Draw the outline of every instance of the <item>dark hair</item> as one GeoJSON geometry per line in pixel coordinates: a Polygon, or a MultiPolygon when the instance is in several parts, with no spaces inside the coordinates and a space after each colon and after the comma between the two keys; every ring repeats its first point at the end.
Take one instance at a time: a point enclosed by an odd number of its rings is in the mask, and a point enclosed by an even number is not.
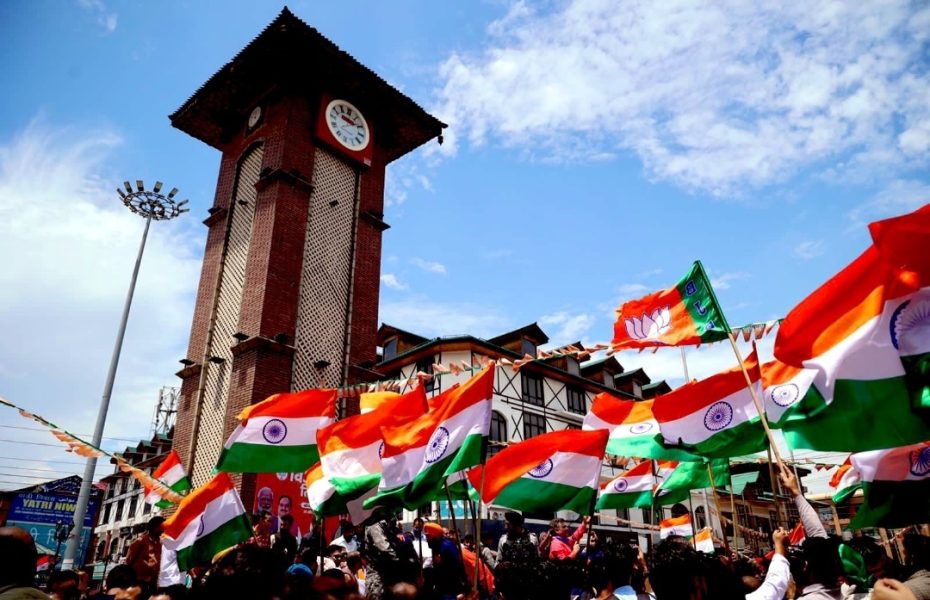
{"type": "Polygon", "coordinates": [[[909,564],[918,569],[930,569],[930,537],[914,533],[906,533],[903,539],[903,543],[909,564]]]}
{"type": "Polygon", "coordinates": [[[280,521],[287,523],[293,523],[294,519],[294,517],[290,514],[285,514],[280,517],[280,521]]]}
{"type": "Polygon", "coordinates": [[[496,591],[506,600],[537,600],[542,597],[545,588],[546,575],[541,568],[539,562],[526,562],[520,563],[505,561],[497,564],[494,570],[495,586],[496,591]]]}
{"type": "Polygon", "coordinates": [[[53,571],[49,574],[48,585],[49,590],[52,591],[54,587],[60,583],[68,581],[72,581],[76,584],[80,583],[79,577],[78,573],[73,570],[63,570],[61,571],[53,571]]]}
{"type": "MultiPolygon", "coordinates": [[[[807,538],[801,546],[804,563],[804,574],[809,582],[821,584],[829,588],[836,588],[839,584],[839,579],[843,574],[842,564],[839,555],[839,544],[835,538],[807,538]]],[[[801,577],[795,576],[799,582],[804,581],[801,577]]]]}
{"type": "Polygon", "coordinates": [[[29,533],[21,528],[13,527],[1,527],[0,532],[0,554],[3,558],[0,562],[0,586],[14,584],[18,586],[31,586],[35,577],[37,557],[36,547],[34,541],[29,533]]]}
{"type": "Polygon", "coordinates": [[[630,584],[633,571],[633,566],[637,558],[637,552],[627,544],[616,544],[609,540],[604,544],[603,557],[592,561],[588,569],[589,581],[594,588],[599,593],[609,585],[614,589],[630,584]]]}
{"type": "Polygon", "coordinates": [[[504,513],[504,518],[506,522],[513,526],[523,527],[525,520],[522,514],[513,511],[509,511],[504,513]]]}
{"type": "Polygon", "coordinates": [[[129,565],[121,564],[113,567],[110,571],[105,580],[105,589],[108,590],[115,588],[126,589],[137,585],[137,578],[135,572],[129,565]]]}
{"type": "Polygon", "coordinates": [[[166,520],[163,516],[154,516],[148,521],[147,526],[147,530],[150,532],[156,531],[160,527],[161,527],[166,520]]]}
{"type": "Polygon", "coordinates": [[[209,598],[248,598],[258,600],[263,600],[283,596],[286,565],[284,559],[279,554],[268,548],[261,548],[253,544],[246,544],[238,547],[221,558],[214,567],[205,582],[203,597],[209,598]]]}

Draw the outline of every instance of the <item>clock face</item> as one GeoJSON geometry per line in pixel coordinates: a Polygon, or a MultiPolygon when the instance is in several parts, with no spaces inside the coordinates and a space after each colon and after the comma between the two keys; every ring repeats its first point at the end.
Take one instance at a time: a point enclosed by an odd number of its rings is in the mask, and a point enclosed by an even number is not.
{"type": "Polygon", "coordinates": [[[344,100],[333,100],[326,106],[325,117],[327,126],[337,141],[346,148],[355,151],[360,151],[366,148],[370,142],[370,130],[365,119],[355,106],[344,100]]]}
{"type": "Polygon", "coordinates": [[[255,127],[258,123],[262,115],[262,111],[260,106],[256,106],[251,113],[248,119],[248,128],[251,129],[255,127]]]}

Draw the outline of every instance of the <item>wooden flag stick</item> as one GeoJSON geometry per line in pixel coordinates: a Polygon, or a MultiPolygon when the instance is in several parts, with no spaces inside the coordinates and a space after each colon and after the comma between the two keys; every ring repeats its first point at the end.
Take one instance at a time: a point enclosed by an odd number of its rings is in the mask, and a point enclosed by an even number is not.
{"type": "Polygon", "coordinates": [[[692,531],[692,537],[691,539],[693,548],[697,551],[697,545],[696,536],[697,532],[696,527],[697,523],[696,522],[692,501],[691,490],[688,490],[689,518],[690,516],[692,531]]]}
{"type": "MultiPolygon", "coordinates": [[[[458,530],[456,521],[454,513],[454,506],[452,500],[451,495],[448,484],[448,480],[444,484],[447,498],[448,506],[450,513],[450,521],[452,525],[452,530],[458,539],[458,530]]],[[[461,540],[456,540],[460,543],[461,543],[461,540]]]]}
{"type": "Polygon", "coordinates": [[[782,464],[782,459],[779,453],[762,404],[758,396],[752,383],[751,378],[744,364],[742,355],[736,343],[734,335],[731,332],[728,337],[740,367],[744,375],[745,380],[753,401],[757,409],[762,424],[768,438],[770,447],[774,453],[780,469],[782,464]]]}
{"type": "Polygon", "coordinates": [[[684,346],[679,346],[682,361],[683,369],[684,373],[685,383],[690,383],[690,379],[684,346]]]}
{"type": "Polygon", "coordinates": [[[480,485],[477,510],[475,549],[476,556],[475,567],[475,577],[474,586],[476,594],[480,596],[479,591],[479,575],[481,570],[482,564],[480,552],[481,548],[481,506],[483,496],[486,467],[481,469],[480,485]]]}
{"type": "Polygon", "coordinates": [[[732,475],[731,473],[730,494],[731,516],[731,526],[733,527],[734,543],[735,550],[738,556],[739,546],[739,531],[737,515],[735,503],[735,491],[733,488],[732,475]]]}
{"type": "MultiPolygon", "coordinates": [[[[709,480],[713,496],[718,517],[722,515],[719,499],[716,488],[711,467],[708,461],[706,465],[709,477],[709,480]]],[[[721,534],[727,554],[730,555],[730,548],[729,543],[721,522],[721,534]]],[[[706,503],[706,496],[705,498],[705,505],[706,503]]],[[[708,515],[709,517],[709,510],[708,515]]]]}

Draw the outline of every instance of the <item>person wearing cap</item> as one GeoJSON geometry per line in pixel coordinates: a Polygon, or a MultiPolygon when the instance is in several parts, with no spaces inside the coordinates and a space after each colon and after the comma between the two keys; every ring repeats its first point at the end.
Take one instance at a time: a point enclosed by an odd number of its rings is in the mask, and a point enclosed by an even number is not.
{"type": "Polygon", "coordinates": [[[433,563],[434,597],[443,600],[454,600],[458,595],[466,592],[468,588],[464,565],[461,552],[457,544],[444,535],[444,531],[441,525],[431,522],[425,524],[423,529],[432,551],[433,563]]]}
{"type": "Polygon", "coordinates": [[[525,552],[531,553],[537,557],[538,540],[535,534],[527,531],[524,527],[524,518],[520,513],[509,511],[504,514],[506,532],[501,537],[498,543],[497,554],[498,561],[511,560],[514,558],[514,551],[517,546],[521,546],[525,547],[525,552]]]}

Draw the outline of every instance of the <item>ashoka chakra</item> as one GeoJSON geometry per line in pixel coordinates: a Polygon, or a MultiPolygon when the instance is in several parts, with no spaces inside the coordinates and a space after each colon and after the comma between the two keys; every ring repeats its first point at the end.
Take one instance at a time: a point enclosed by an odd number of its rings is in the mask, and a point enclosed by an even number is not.
{"type": "Polygon", "coordinates": [[[262,430],[263,439],[271,444],[277,444],[283,441],[287,435],[287,426],[281,419],[270,419],[264,426],[262,430]]]}
{"type": "Polygon", "coordinates": [[[799,399],[799,389],[797,385],[792,383],[787,384],[779,385],[772,389],[770,394],[773,402],[779,406],[786,407],[791,405],[799,399]]]}
{"type": "Polygon", "coordinates": [[[443,457],[448,447],[450,439],[450,433],[446,428],[439,426],[431,436],[427,445],[425,459],[426,463],[430,464],[434,463],[443,457]]]}
{"type": "Polygon", "coordinates": [[[910,470],[913,475],[920,477],[926,476],[930,471],[930,445],[922,449],[911,452],[911,463],[910,470]]]}
{"type": "Polygon", "coordinates": [[[647,432],[653,429],[654,424],[650,422],[642,422],[631,426],[629,430],[632,434],[642,434],[647,432]]]}
{"type": "Polygon", "coordinates": [[[552,459],[548,459],[537,466],[533,469],[528,472],[531,477],[539,479],[544,478],[549,475],[552,471],[554,467],[552,459]]]}
{"type": "Polygon", "coordinates": [[[731,423],[733,416],[733,410],[731,405],[724,401],[720,401],[713,404],[707,411],[704,418],[704,424],[707,429],[711,431],[717,431],[726,427],[731,423]]]}
{"type": "Polygon", "coordinates": [[[906,356],[925,353],[930,349],[930,299],[920,294],[904,302],[896,309],[892,315],[890,326],[891,341],[901,355],[906,356]]]}
{"type": "Polygon", "coordinates": [[[627,479],[617,479],[613,485],[614,491],[618,493],[622,493],[626,491],[629,485],[627,479]]]}

